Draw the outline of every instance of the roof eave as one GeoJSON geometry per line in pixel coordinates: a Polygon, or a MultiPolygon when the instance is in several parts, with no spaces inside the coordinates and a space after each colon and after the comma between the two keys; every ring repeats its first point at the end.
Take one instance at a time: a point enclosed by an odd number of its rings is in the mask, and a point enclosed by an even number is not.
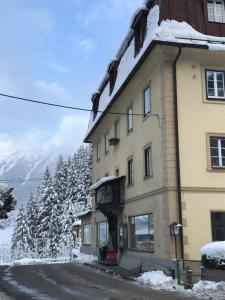
{"type": "Polygon", "coordinates": [[[87,143],[91,143],[90,137],[91,137],[96,128],[114,103],[122,92],[128,83],[134,75],[139,67],[140,67],[146,58],[151,52],[155,47],[157,45],[161,45],[179,47],[191,48],[208,49],[208,45],[195,44],[185,43],[171,42],[165,41],[153,40],[149,45],[134,68],[128,76],[127,78],[118,90],[104,111],[86,137],[85,136],[84,142],[87,143]]]}

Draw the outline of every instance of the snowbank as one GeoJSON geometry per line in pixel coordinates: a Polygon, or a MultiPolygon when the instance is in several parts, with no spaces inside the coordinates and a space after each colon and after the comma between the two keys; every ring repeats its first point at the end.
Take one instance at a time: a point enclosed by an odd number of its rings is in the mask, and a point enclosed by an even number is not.
{"type": "Polygon", "coordinates": [[[87,263],[92,264],[98,260],[97,256],[89,255],[82,253],[81,254],[79,249],[74,249],[72,252],[73,256],[75,257],[74,260],[75,261],[82,264],[87,263]]]}
{"type": "Polygon", "coordinates": [[[27,265],[43,264],[46,264],[46,261],[39,259],[24,258],[22,259],[16,260],[11,263],[10,265],[12,266],[27,265]]]}
{"type": "Polygon", "coordinates": [[[201,254],[206,256],[206,257],[210,259],[214,259],[225,260],[225,241],[220,241],[222,242],[215,242],[207,244],[201,248],[201,254]]]}
{"type": "Polygon", "coordinates": [[[159,271],[144,272],[141,276],[137,278],[137,282],[141,284],[146,284],[157,289],[166,290],[183,290],[183,288],[182,287],[178,285],[176,280],[172,279],[172,277],[166,276],[163,272],[158,270],[159,271]]]}
{"type": "Polygon", "coordinates": [[[141,284],[150,285],[152,288],[157,289],[171,291],[175,291],[184,293],[187,295],[192,295],[205,298],[205,299],[224,300],[225,298],[225,282],[220,282],[218,283],[210,281],[200,281],[193,286],[192,290],[185,290],[184,287],[177,284],[177,280],[172,279],[172,277],[167,276],[161,271],[154,271],[150,272],[146,272],[141,275],[141,276],[137,278],[137,282],[141,284]]]}

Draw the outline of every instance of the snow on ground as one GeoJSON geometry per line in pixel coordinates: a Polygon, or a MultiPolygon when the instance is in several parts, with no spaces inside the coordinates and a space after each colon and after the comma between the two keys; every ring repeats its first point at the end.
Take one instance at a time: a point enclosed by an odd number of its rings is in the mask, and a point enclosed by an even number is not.
{"type": "Polygon", "coordinates": [[[39,259],[23,258],[23,259],[16,260],[9,264],[12,266],[27,265],[43,264],[47,263],[43,260],[39,259]]]}
{"type": "Polygon", "coordinates": [[[82,264],[87,263],[91,264],[97,262],[95,261],[99,261],[98,260],[97,256],[89,255],[82,253],[80,253],[80,249],[78,248],[79,249],[74,249],[72,252],[72,253],[74,257],[74,261],[78,262],[82,264]]]}
{"type": "Polygon", "coordinates": [[[161,271],[150,271],[152,272],[147,272],[143,273],[140,277],[137,278],[137,282],[144,285],[149,285],[153,288],[161,290],[163,290],[181,292],[203,298],[207,299],[220,300],[224,300],[225,298],[225,282],[220,282],[218,283],[210,281],[200,281],[193,286],[192,290],[185,290],[184,287],[177,284],[177,280],[172,279],[172,277],[167,276],[161,271]]]}

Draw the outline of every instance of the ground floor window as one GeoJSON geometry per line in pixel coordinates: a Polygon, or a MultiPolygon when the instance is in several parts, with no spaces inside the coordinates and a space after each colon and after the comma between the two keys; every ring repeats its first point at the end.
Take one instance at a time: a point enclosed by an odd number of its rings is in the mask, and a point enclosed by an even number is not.
{"type": "Polygon", "coordinates": [[[131,240],[132,248],[140,250],[149,251],[154,251],[154,231],[153,218],[153,214],[146,214],[148,215],[144,215],[131,217],[131,240]]]}
{"type": "Polygon", "coordinates": [[[212,232],[212,240],[215,241],[224,241],[225,239],[225,212],[211,212],[211,216],[212,232]]]}
{"type": "Polygon", "coordinates": [[[83,244],[91,244],[91,224],[86,224],[84,225],[83,226],[83,244]]]}
{"type": "Polygon", "coordinates": [[[97,223],[97,229],[98,241],[98,245],[99,247],[106,246],[108,243],[108,223],[106,222],[99,222],[101,223],[97,223]]]}

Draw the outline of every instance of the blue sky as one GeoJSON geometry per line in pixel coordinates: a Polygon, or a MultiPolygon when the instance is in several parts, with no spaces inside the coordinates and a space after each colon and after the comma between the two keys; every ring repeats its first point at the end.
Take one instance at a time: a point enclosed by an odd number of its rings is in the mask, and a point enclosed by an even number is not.
{"type": "MultiPolygon", "coordinates": [[[[67,105],[91,108],[90,96],[98,87],[105,73],[108,63],[115,55],[122,41],[128,30],[133,12],[144,2],[142,0],[2,0],[0,6],[0,92],[40,100],[44,100],[67,105]]],[[[0,97],[0,147],[7,153],[7,146],[17,148],[19,144],[26,144],[35,147],[50,141],[53,147],[63,144],[75,147],[81,143],[88,122],[89,114],[57,109],[22,103],[4,99],[0,97]]]]}

